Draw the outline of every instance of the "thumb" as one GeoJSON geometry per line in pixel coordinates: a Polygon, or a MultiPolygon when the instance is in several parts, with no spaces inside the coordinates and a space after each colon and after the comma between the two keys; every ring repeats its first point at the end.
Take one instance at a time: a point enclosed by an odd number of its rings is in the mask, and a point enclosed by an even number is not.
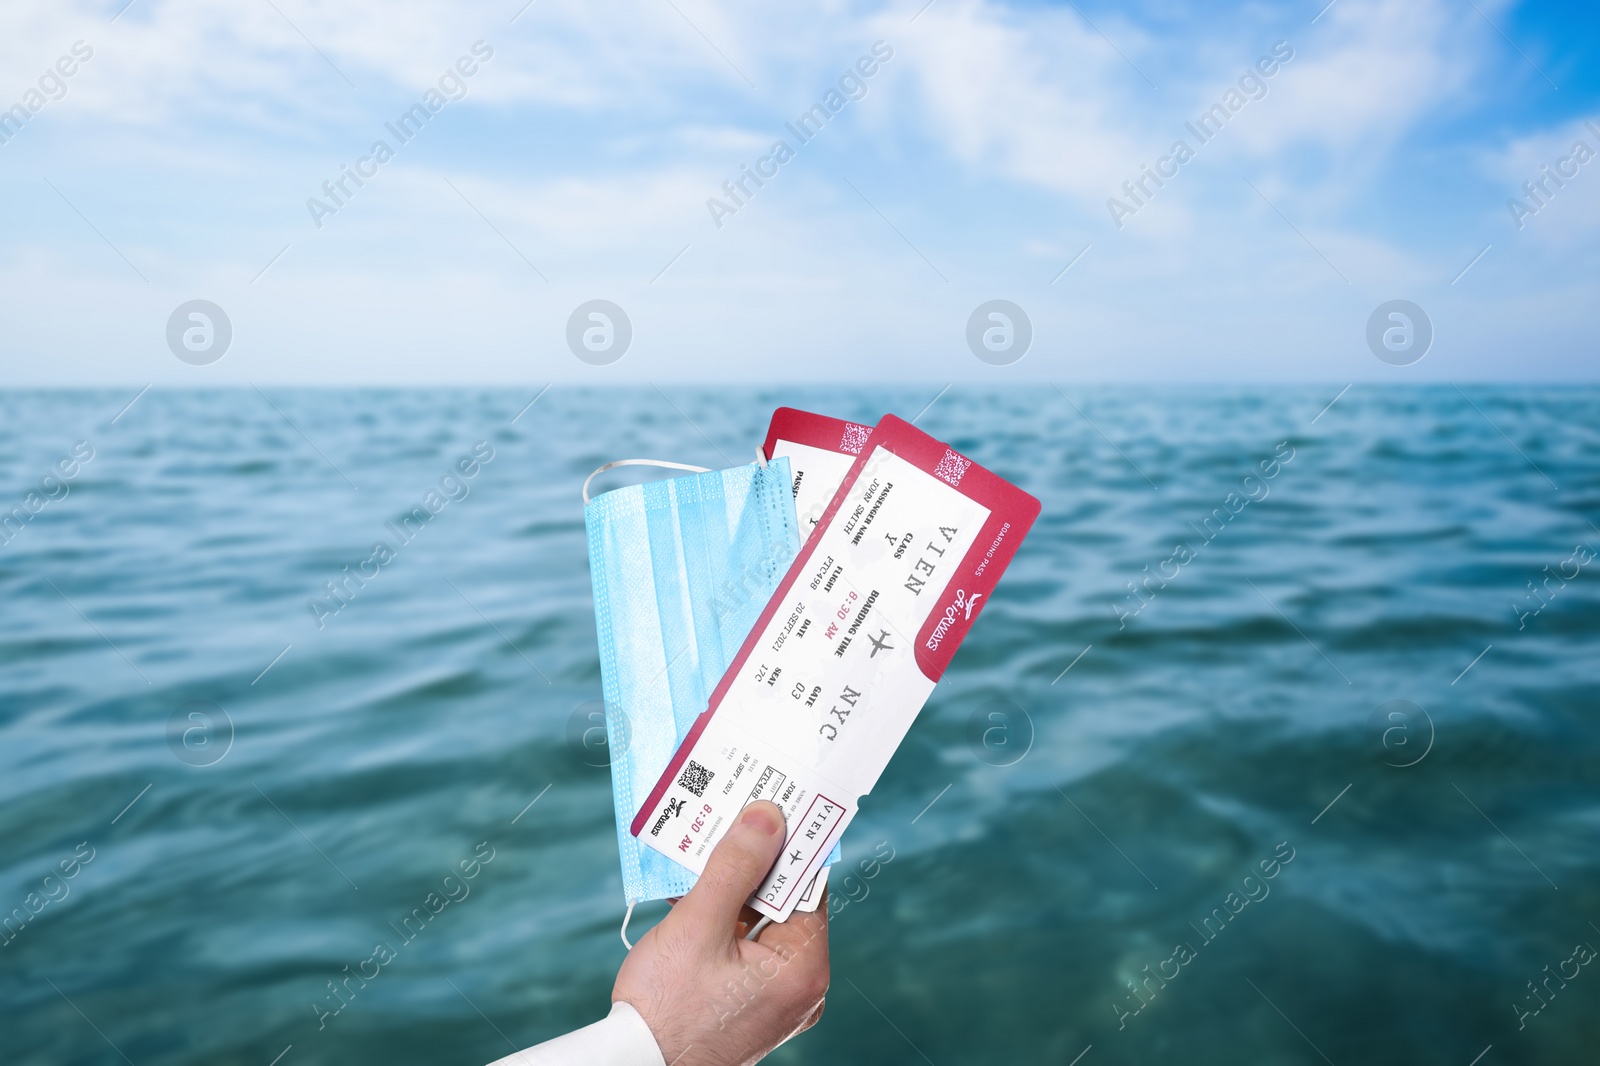
{"type": "Polygon", "coordinates": [[[745,807],[736,822],[724,835],[711,854],[697,882],[674,909],[702,928],[731,935],[740,916],[742,906],[763,880],[777,858],[785,837],[785,820],[780,808],[767,801],[757,801],[745,807]]]}

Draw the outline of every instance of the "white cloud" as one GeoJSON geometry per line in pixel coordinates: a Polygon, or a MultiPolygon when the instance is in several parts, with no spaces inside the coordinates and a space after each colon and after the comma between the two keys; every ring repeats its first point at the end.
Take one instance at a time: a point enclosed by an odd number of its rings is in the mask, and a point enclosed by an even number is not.
{"type": "MultiPolygon", "coordinates": [[[[1530,131],[1488,146],[1449,134],[1469,173],[1440,175],[1442,206],[1486,230],[1437,238],[1415,216],[1385,228],[1367,214],[1428,134],[1482,104],[1482,73],[1504,57],[1482,18],[1445,0],[1340,0],[1317,24],[1252,4],[1160,32],[1108,15],[1091,28],[1075,10],[966,0],[878,7],[840,0],[805,9],[711,3],[540,0],[508,26],[518,2],[411,0],[330,8],[304,0],[267,0],[138,0],[118,22],[86,3],[0,10],[0,100],[23,89],[78,38],[92,42],[96,57],[12,144],[0,146],[0,188],[19,210],[0,254],[0,280],[16,313],[1,344],[9,363],[96,373],[190,373],[168,363],[157,329],[177,300],[206,294],[238,312],[242,348],[213,373],[349,380],[568,371],[559,329],[575,302],[603,294],[638,312],[641,368],[752,378],[783,368],[838,377],[973,370],[959,337],[975,301],[1005,294],[1032,309],[1041,341],[1019,373],[1345,375],[1362,355],[1358,327],[1374,299],[1434,292],[1486,242],[1515,232],[1494,203],[1562,154],[1576,126],[1530,131]],[[303,205],[479,37],[496,50],[469,90],[319,232],[303,205]],[[880,38],[895,50],[869,89],[719,231],[704,204],[880,38]],[[1104,205],[1279,38],[1297,55],[1121,233],[1104,205]],[[47,175],[152,279],[148,287],[42,183],[47,175]],[[1480,211],[1460,186],[1487,178],[1504,186],[1480,211]],[[1053,287],[1050,279],[1090,241],[1094,250],[1053,287]],[[249,281],[285,243],[293,248],[257,285],[249,281]],[[446,177],[494,224],[488,225],[445,184],[446,177]],[[507,240],[551,279],[541,282],[507,240]],[[352,91],[316,49],[359,86],[352,91]]],[[[1600,223],[1598,160],[1509,248],[1498,248],[1450,298],[1481,282],[1532,287],[1532,262],[1576,285],[1593,273],[1582,244],[1600,223]]],[[[1539,327],[1567,337],[1590,311],[1554,302],[1539,327]]]]}
{"type": "Polygon", "coordinates": [[[1098,203],[1122,179],[1129,164],[1148,149],[1129,119],[1144,108],[1111,86],[1126,80],[1127,67],[1111,46],[1070,13],[1038,9],[1015,15],[996,5],[968,0],[936,5],[895,37],[896,62],[913,70],[923,132],[972,171],[1008,177],[1098,203]]]}
{"type": "Polygon", "coordinates": [[[1497,219],[1503,226],[1504,239],[1533,243],[1549,249],[1587,250],[1600,230],[1600,113],[1511,140],[1498,149],[1484,153],[1481,160],[1483,171],[1502,189],[1497,219]]]}

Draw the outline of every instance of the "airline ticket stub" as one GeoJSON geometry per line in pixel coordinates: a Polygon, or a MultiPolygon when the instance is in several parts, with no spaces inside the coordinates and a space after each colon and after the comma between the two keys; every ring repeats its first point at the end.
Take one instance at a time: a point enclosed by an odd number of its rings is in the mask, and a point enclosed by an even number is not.
{"type": "Polygon", "coordinates": [[[762,450],[769,460],[784,456],[790,457],[797,517],[802,537],[808,536],[822,515],[869,438],[873,427],[787,407],[780,407],[774,413],[762,450]]]}
{"type": "Polygon", "coordinates": [[[900,419],[887,415],[879,424],[701,714],[635,818],[631,830],[645,844],[699,874],[716,843],[748,802],[767,798],[784,809],[789,833],[782,855],[749,902],[759,912],[778,921],[786,919],[900,743],[1040,511],[1038,500],[900,419]]]}

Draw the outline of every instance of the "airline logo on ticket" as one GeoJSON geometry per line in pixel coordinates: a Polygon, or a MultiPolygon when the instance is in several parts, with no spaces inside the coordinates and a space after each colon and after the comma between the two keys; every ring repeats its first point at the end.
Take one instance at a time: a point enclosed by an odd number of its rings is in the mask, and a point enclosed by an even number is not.
{"type": "Polygon", "coordinates": [[[750,902],[763,915],[784,921],[883,770],[983,607],[1041,508],[1036,499],[897,417],[887,415],[877,427],[697,721],[632,823],[632,832],[647,845],[699,874],[717,841],[747,803],[767,798],[785,810],[789,835],[782,854],[750,902]]]}

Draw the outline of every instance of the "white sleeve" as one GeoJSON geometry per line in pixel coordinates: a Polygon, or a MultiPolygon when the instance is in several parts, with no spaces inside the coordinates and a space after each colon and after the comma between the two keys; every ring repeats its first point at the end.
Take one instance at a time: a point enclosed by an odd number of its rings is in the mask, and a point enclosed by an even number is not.
{"type": "Polygon", "coordinates": [[[638,1012],[626,1002],[615,1002],[606,1018],[572,1032],[498,1060],[489,1066],[667,1066],[653,1035],[638,1012]]]}

